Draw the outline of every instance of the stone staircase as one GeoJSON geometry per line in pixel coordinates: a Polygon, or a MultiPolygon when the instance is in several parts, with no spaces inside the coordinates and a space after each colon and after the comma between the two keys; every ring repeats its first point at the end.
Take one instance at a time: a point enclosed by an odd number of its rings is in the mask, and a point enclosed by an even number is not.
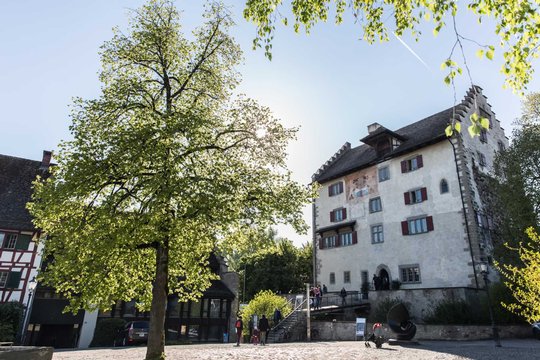
{"type": "Polygon", "coordinates": [[[269,331],[268,338],[268,343],[277,343],[297,341],[303,341],[306,337],[306,312],[303,308],[307,302],[305,301],[298,306],[285,318],[276,326],[269,331]]]}

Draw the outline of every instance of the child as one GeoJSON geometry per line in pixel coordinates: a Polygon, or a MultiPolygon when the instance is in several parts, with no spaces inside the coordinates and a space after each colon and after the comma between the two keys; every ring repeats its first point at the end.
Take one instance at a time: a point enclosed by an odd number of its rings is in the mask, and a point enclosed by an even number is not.
{"type": "Polygon", "coordinates": [[[254,345],[258,345],[259,343],[259,338],[260,332],[258,328],[256,327],[255,327],[252,334],[251,341],[254,345]]]}

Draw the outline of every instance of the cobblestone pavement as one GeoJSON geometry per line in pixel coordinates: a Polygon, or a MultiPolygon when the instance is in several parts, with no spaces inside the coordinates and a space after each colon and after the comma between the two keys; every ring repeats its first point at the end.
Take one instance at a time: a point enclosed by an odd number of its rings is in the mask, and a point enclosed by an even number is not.
{"type": "MultiPolygon", "coordinates": [[[[483,360],[527,360],[540,359],[540,340],[503,340],[501,348],[496,348],[492,341],[451,342],[447,341],[420,341],[418,345],[404,346],[395,346],[384,344],[382,349],[366,348],[363,342],[359,341],[270,344],[266,346],[257,346],[246,344],[236,347],[232,344],[207,344],[166,346],[166,354],[168,360],[184,359],[189,360],[215,359],[219,360],[238,359],[268,360],[273,359],[309,360],[386,359],[431,360],[464,359],[483,360]]],[[[105,348],[81,350],[59,350],[54,353],[53,360],[91,360],[95,359],[118,360],[127,360],[144,359],[146,347],[131,347],[129,348],[105,348]]]]}

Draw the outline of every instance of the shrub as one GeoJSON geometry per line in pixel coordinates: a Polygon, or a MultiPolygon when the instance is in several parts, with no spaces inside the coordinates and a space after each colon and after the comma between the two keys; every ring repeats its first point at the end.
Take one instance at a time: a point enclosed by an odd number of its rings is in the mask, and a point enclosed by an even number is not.
{"type": "Polygon", "coordinates": [[[433,309],[423,320],[428,324],[476,324],[480,320],[478,312],[474,312],[469,304],[462,300],[454,300],[450,299],[448,300],[442,300],[437,303],[433,309]]]}
{"type": "Polygon", "coordinates": [[[242,319],[244,323],[244,329],[243,331],[244,335],[249,334],[249,321],[252,315],[256,314],[260,320],[263,314],[271,321],[276,308],[280,309],[283,318],[292,312],[292,308],[286,299],[280,296],[275,294],[270,290],[264,290],[255,295],[255,296],[242,311],[242,319]]]}
{"type": "Polygon", "coordinates": [[[123,319],[117,318],[109,318],[107,319],[103,319],[99,321],[96,326],[93,339],[90,345],[91,347],[112,346],[114,345],[114,341],[117,334],[123,327],[126,323],[123,319]]]}
{"type": "Polygon", "coordinates": [[[398,298],[386,298],[378,303],[373,313],[370,313],[369,320],[374,323],[376,322],[385,323],[387,322],[387,314],[390,309],[395,305],[402,301],[398,298]]]}
{"type": "Polygon", "coordinates": [[[14,342],[18,332],[19,332],[19,326],[23,316],[24,308],[22,304],[18,302],[9,302],[0,304],[0,341],[5,342],[14,342]]]}
{"type": "MultiPolygon", "coordinates": [[[[508,287],[502,282],[497,282],[490,285],[489,292],[490,290],[491,301],[495,322],[499,324],[525,324],[527,323],[524,318],[516,314],[505,308],[502,304],[509,304],[516,301],[508,287]]],[[[481,299],[481,313],[486,315],[484,317],[484,322],[489,323],[489,314],[487,296],[483,296],[481,299]]]]}
{"type": "Polygon", "coordinates": [[[399,290],[401,285],[401,282],[398,280],[392,280],[391,285],[391,289],[394,290],[399,290]]]}

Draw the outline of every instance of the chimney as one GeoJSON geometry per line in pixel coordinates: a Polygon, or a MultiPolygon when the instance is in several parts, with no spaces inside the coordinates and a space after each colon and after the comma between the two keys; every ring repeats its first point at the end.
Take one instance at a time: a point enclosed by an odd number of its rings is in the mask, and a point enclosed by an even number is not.
{"type": "Polygon", "coordinates": [[[368,134],[370,134],[374,132],[376,130],[381,127],[381,125],[375,122],[375,123],[368,125],[368,134]]]}
{"type": "Polygon", "coordinates": [[[41,164],[40,169],[45,170],[49,168],[51,160],[52,155],[52,151],[50,151],[44,150],[41,164]]]}

